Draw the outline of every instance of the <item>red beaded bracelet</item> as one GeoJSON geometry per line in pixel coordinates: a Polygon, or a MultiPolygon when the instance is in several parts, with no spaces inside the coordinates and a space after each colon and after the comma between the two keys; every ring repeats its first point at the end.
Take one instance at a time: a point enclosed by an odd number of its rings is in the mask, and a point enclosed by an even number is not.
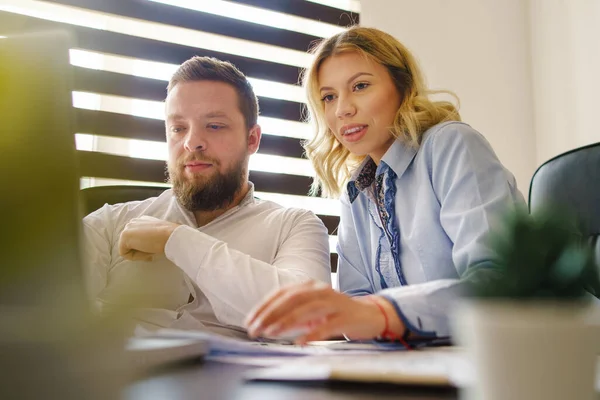
{"type": "Polygon", "coordinates": [[[385,325],[384,329],[378,337],[379,338],[384,340],[401,342],[400,343],[408,350],[412,349],[406,342],[402,336],[396,334],[389,329],[389,322],[387,314],[384,309],[380,302],[375,299],[375,296],[366,296],[365,298],[375,304],[379,309],[384,317],[385,325]]]}

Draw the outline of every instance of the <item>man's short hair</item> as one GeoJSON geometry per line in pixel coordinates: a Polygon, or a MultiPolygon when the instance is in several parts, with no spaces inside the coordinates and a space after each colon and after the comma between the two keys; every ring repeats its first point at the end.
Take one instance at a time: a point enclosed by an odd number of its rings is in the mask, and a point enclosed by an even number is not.
{"type": "Polygon", "coordinates": [[[227,61],[222,61],[212,57],[206,57],[194,56],[182,64],[172,76],[167,87],[167,94],[179,83],[201,81],[215,81],[227,83],[234,87],[238,95],[238,103],[240,110],[244,117],[247,129],[256,125],[259,111],[258,100],[250,83],[244,74],[236,67],[231,63],[227,61]]]}

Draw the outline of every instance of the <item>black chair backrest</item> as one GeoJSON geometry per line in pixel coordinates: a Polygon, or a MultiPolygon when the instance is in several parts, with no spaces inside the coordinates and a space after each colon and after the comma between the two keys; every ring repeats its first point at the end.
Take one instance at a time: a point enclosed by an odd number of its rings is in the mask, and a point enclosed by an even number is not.
{"type": "Polygon", "coordinates": [[[121,185],[113,186],[101,186],[85,188],[81,190],[81,195],[83,203],[84,211],[86,215],[100,208],[105,204],[115,204],[139,200],[144,200],[149,198],[158,196],[169,188],[157,186],[143,186],[121,185]]]}
{"type": "Polygon", "coordinates": [[[573,150],[554,157],[540,166],[535,173],[531,182],[529,196],[529,206],[531,213],[548,206],[566,210],[578,218],[583,230],[584,237],[588,238],[594,251],[597,263],[600,267],[600,142],[573,150]]]}

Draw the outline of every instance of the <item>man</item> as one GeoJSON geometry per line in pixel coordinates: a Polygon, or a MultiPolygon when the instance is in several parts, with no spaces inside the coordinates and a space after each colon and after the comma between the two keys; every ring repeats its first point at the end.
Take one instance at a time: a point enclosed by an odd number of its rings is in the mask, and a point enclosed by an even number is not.
{"type": "Polygon", "coordinates": [[[247,313],[269,293],[285,285],[311,279],[330,282],[328,237],[324,225],[313,213],[298,209],[287,209],[271,202],[254,199],[252,183],[248,181],[248,157],[258,150],[262,128],[257,124],[258,102],[251,86],[243,74],[230,63],[206,57],[194,57],[181,65],[169,82],[166,101],[166,135],[169,152],[168,171],[173,188],[155,198],[116,205],[106,205],[84,219],[87,267],[90,291],[99,308],[126,307],[134,312],[137,322],[148,328],[210,329],[222,333],[243,332],[242,326],[247,313]]]}

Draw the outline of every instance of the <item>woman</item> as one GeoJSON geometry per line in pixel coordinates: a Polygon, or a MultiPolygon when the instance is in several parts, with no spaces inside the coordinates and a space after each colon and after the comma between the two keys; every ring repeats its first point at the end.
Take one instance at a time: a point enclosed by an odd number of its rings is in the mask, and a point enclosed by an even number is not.
{"type": "Polygon", "coordinates": [[[402,341],[408,337],[449,337],[449,311],[465,280],[488,277],[495,269],[492,251],[486,246],[486,239],[495,222],[511,209],[525,204],[513,177],[501,164],[486,140],[470,126],[461,122],[457,109],[449,102],[432,100],[417,64],[410,52],[393,37],[376,29],[353,27],[320,43],[313,52],[316,58],[302,79],[307,91],[310,116],[317,133],[305,147],[317,174],[313,188],[331,197],[341,196],[342,209],[338,237],[338,276],[340,293],[327,286],[311,282],[285,288],[272,295],[247,318],[249,335],[275,337],[298,334],[297,343],[344,335],[353,339],[383,338],[402,341]]]}

